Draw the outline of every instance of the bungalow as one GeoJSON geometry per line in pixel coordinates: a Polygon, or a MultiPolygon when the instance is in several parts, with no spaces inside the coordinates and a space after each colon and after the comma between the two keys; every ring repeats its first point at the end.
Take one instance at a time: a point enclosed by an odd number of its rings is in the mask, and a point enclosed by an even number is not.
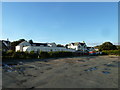
{"type": "Polygon", "coordinates": [[[64,47],[57,47],[55,43],[34,43],[30,44],[29,42],[25,41],[22,42],[18,45],[16,47],[16,51],[21,51],[25,52],[26,51],[31,52],[32,51],[37,52],[44,51],[48,52],[53,51],[65,51],[74,52],[77,50],[67,49],[64,47]]]}

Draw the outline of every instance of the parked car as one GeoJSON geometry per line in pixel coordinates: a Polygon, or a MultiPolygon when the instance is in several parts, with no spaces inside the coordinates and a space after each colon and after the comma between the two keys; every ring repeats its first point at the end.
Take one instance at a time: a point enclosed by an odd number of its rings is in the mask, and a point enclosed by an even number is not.
{"type": "Polygon", "coordinates": [[[95,55],[98,54],[94,51],[89,51],[89,55],[95,55]]]}

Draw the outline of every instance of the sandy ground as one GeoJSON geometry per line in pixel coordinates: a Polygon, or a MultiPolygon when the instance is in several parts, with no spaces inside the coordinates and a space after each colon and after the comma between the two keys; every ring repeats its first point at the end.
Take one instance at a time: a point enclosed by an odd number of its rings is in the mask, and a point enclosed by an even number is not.
{"type": "Polygon", "coordinates": [[[2,87],[5,88],[118,88],[118,63],[120,63],[120,61],[118,61],[118,56],[87,56],[83,57],[66,58],[54,59],[50,59],[47,61],[42,61],[26,62],[22,65],[15,65],[14,67],[15,71],[6,71],[5,67],[4,69],[3,67],[2,78],[2,87]]]}

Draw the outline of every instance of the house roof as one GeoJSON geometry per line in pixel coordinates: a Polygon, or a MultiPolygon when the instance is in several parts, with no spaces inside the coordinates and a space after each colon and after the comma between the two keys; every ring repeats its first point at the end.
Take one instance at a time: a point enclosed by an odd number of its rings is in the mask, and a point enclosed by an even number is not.
{"type": "Polygon", "coordinates": [[[72,44],[74,46],[79,45],[80,43],[81,46],[85,45],[85,43],[78,42],[67,44],[70,46],[72,44]]]}
{"type": "MultiPolygon", "coordinates": [[[[0,40],[0,48],[3,48],[8,50],[9,48],[6,46],[6,44],[5,44],[6,42],[4,40],[0,40]],[[5,42],[5,43],[4,43],[5,42]]],[[[9,41],[8,42],[9,43],[9,41]]]]}
{"type": "Polygon", "coordinates": [[[33,45],[37,46],[41,46],[39,45],[48,46],[47,43],[34,43],[30,45],[35,46],[33,45]]]}
{"type": "Polygon", "coordinates": [[[29,43],[30,42],[24,41],[18,44],[19,45],[24,45],[24,43],[27,43],[28,46],[32,45],[29,43]]]}
{"type": "Polygon", "coordinates": [[[87,47],[87,49],[88,49],[92,47],[87,47]]]}
{"type": "Polygon", "coordinates": [[[94,49],[94,47],[87,47],[87,49],[94,49]]]}
{"type": "Polygon", "coordinates": [[[5,44],[9,44],[10,42],[11,41],[1,40],[0,41],[7,43],[5,44]]]}

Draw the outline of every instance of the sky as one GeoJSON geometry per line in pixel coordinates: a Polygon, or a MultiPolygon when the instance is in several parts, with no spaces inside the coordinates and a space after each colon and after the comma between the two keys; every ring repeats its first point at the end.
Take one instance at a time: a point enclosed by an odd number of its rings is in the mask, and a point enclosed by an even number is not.
{"type": "Polygon", "coordinates": [[[15,41],[20,39],[24,39],[28,40],[32,39],[35,42],[54,42],[58,44],[65,44],[63,45],[73,42],[80,42],[85,41],[88,46],[95,46],[103,43],[104,42],[109,41],[115,44],[118,42],[118,3],[116,2],[3,2],[2,5],[2,39],[7,39],[8,37],[10,41],[15,41]]]}

